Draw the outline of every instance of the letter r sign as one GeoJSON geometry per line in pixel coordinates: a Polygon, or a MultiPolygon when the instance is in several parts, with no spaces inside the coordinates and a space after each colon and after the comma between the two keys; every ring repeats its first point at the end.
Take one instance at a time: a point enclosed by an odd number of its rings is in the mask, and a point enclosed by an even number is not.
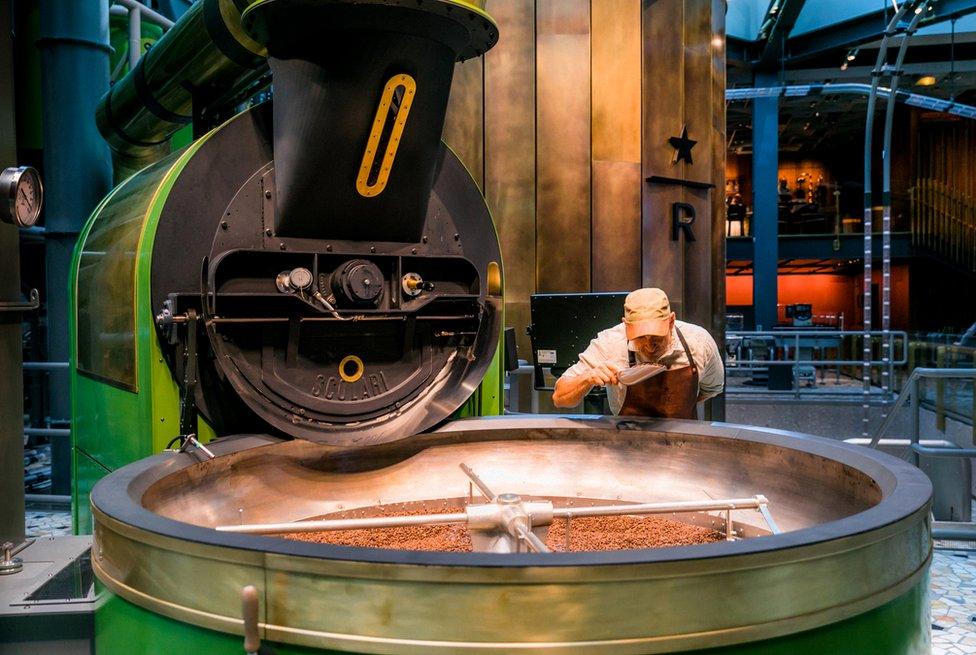
{"type": "Polygon", "coordinates": [[[679,233],[684,232],[686,242],[693,242],[695,239],[692,228],[696,218],[696,212],[694,207],[690,204],[682,202],[675,202],[672,206],[672,224],[671,237],[672,241],[679,241],[679,233]]]}

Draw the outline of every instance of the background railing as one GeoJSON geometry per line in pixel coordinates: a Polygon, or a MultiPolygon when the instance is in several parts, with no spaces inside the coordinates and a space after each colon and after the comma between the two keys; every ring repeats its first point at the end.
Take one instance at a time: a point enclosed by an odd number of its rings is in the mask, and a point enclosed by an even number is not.
{"type": "MultiPolygon", "coordinates": [[[[865,400],[861,381],[864,370],[863,351],[864,331],[854,330],[796,329],[764,331],[727,331],[726,336],[726,369],[728,380],[725,392],[730,399],[741,400],[760,399],[764,396],[789,394],[794,399],[815,398],[840,402],[860,403],[865,400]]],[[[901,331],[871,331],[868,335],[872,357],[868,364],[871,379],[879,386],[869,393],[868,402],[881,403],[893,400],[893,391],[880,388],[883,371],[905,366],[908,361],[908,334],[901,331]],[[882,347],[887,341],[890,358],[884,358],[882,347]]]]}
{"type": "MultiPolygon", "coordinates": [[[[773,331],[727,331],[726,336],[726,398],[733,403],[797,402],[860,404],[864,399],[861,381],[863,332],[851,330],[777,330],[773,331]],[[769,382],[770,368],[786,382],[785,388],[769,382]]],[[[892,359],[886,362],[881,355],[884,332],[871,332],[872,358],[869,363],[873,384],[868,402],[873,405],[891,404],[915,369],[976,369],[976,348],[954,345],[960,335],[912,335],[899,331],[889,331],[892,359]],[[888,366],[893,372],[891,390],[886,394],[881,387],[881,371],[888,366]]],[[[920,380],[919,393],[920,407],[935,414],[935,428],[944,434],[948,418],[973,429],[973,442],[976,446],[976,405],[972,380],[965,378],[941,378],[933,377],[920,380]]],[[[512,411],[542,413],[563,411],[550,407],[551,390],[533,390],[532,363],[526,362],[519,370],[508,376],[514,392],[507,408],[512,411]]]]}
{"type": "MultiPolygon", "coordinates": [[[[919,392],[920,406],[935,413],[936,427],[939,431],[945,432],[947,417],[973,426],[974,444],[976,444],[976,403],[973,398],[974,391],[972,379],[964,377],[935,378],[921,385],[919,392]]],[[[927,340],[913,340],[909,344],[907,369],[896,371],[895,385],[898,390],[905,390],[907,377],[916,369],[943,369],[966,370],[976,369],[976,348],[927,340]]]]}

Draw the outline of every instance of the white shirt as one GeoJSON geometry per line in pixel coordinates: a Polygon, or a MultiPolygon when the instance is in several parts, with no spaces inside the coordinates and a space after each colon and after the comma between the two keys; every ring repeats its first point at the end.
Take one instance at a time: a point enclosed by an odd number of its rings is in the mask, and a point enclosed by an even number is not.
{"type": "MultiPolygon", "coordinates": [[[[680,329],[698,369],[699,381],[699,392],[703,400],[716,396],[724,389],[724,369],[723,360],[711,335],[702,327],[676,320],[671,332],[671,351],[663,355],[658,361],[678,368],[690,365],[675,329],[680,329]]],[[[562,375],[568,377],[581,375],[601,364],[612,363],[622,370],[629,367],[629,351],[635,350],[626,337],[625,325],[621,323],[614,327],[600,332],[583,353],[579,354],[579,361],[562,375]]],[[[627,386],[620,384],[606,386],[611,411],[616,415],[623,407],[627,386]]],[[[637,361],[644,361],[640,354],[635,352],[637,361]]]]}

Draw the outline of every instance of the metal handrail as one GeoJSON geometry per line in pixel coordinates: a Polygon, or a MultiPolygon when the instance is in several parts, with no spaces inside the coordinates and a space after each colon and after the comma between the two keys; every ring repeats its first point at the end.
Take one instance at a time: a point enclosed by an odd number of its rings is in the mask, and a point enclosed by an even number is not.
{"type": "MultiPolygon", "coordinates": [[[[924,378],[947,379],[972,379],[974,383],[974,403],[976,403],[976,369],[915,368],[912,372],[888,415],[877,430],[870,443],[870,447],[876,448],[881,439],[892,423],[896,414],[905,404],[909,397],[913,398],[913,426],[910,442],[910,453],[914,466],[920,466],[920,456],[944,458],[976,458],[976,448],[931,447],[920,444],[920,415],[921,400],[919,381],[924,378]]],[[[956,540],[976,540],[976,522],[933,521],[932,528],[933,539],[956,540]]]]}
{"type": "Polygon", "coordinates": [[[923,378],[948,379],[972,379],[976,383],[976,369],[915,368],[912,372],[886,418],[876,431],[869,444],[871,448],[876,448],[882,437],[890,427],[897,413],[906,403],[909,397],[914,398],[913,405],[913,427],[911,439],[913,458],[917,466],[919,453],[914,446],[919,443],[920,430],[919,425],[920,395],[919,381],[923,378]]]}
{"type": "MultiPolygon", "coordinates": [[[[859,336],[880,337],[889,343],[899,338],[904,345],[901,349],[901,358],[896,360],[885,358],[868,361],[873,366],[905,365],[908,360],[908,333],[903,331],[873,331],[866,333],[862,330],[810,330],[796,329],[792,330],[743,331],[727,331],[726,339],[731,337],[748,338],[793,338],[792,346],[794,357],[787,359],[745,360],[735,360],[736,366],[788,363],[798,366],[860,366],[864,363],[862,359],[852,360],[809,360],[799,359],[802,338],[835,338],[840,339],[846,336],[859,336]]],[[[895,349],[889,346],[889,352],[895,349]]]]}
{"type": "Polygon", "coordinates": [[[911,450],[918,454],[933,457],[976,457],[976,448],[956,448],[936,447],[924,446],[919,443],[911,444],[911,450]]]}

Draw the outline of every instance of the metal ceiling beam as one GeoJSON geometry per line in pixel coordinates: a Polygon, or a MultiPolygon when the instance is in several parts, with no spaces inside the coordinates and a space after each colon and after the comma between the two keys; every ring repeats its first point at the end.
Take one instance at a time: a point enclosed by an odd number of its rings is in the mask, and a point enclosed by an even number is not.
{"type": "MultiPolygon", "coordinates": [[[[883,11],[874,11],[855,18],[830,25],[788,38],[786,45],[787,61],[794,62],[816,56],[832,50],[855,47],[874,41],[882,37],[891,15],[890,8],[883,11]]],[[[952,19],[976,12],[976,0],[940,0],[921,24],[926,26],[952,19]]]]}
{"type": "Polygon", "coordinates": [[[933,10],[921,20],[920,26],[924,27],[932,24],[949,20],[973,13],[976,13],[976,0],[940,0],[934,4],[933,10]]]}
{"type": "MultiPolygon", "coordinates": [[[[802,83],[829,80],[859,80],[870,79],[872,66],[853,66],[842,72],[836,67],[826,68],[785,70],[782,74],[782,80],[787,83],[794,82],[802,83]]],[[[958,73],[969,73],[976,72],[976,60],[958,60],[953,64],[943,60],[928,62],[918,62],[905,64],[902,68],[905,75],[916,75],[929,74],[936,75],[945,74],[951,71],[958,73]]]]}
{"type": "Polygon", "coordinates": [[[746,64],[750,65],[757,59],[758,45],[756,41],[747,40],[731,36],[727,36],[726,41],[726,58],[728,63],[733,65],[737,64],[741,65],[746,64]]]}
{"type": "Polygon", "coordinates": [[[854,47],[881,38],[892,15],[890,9],[865,14],[849,20],[839,22],[792,37],[787,42],[787,59],[792,62],[813,57],[832,50],[854,47]]]}
{"type": "Polygon", "coordinates": [[[772,24],[768,29],[768,34],[764,36],[760,33],[760,41],[763,42],[761,53],[755,64],[757,68],[768,68],[777,65],[784,53],[784,45],[787,41],[799,15],[803,8],[806,0],[773,0],[769,11],[775,11],[775,15],[770,16],[767,20],[771,20],[772,24]]]}

